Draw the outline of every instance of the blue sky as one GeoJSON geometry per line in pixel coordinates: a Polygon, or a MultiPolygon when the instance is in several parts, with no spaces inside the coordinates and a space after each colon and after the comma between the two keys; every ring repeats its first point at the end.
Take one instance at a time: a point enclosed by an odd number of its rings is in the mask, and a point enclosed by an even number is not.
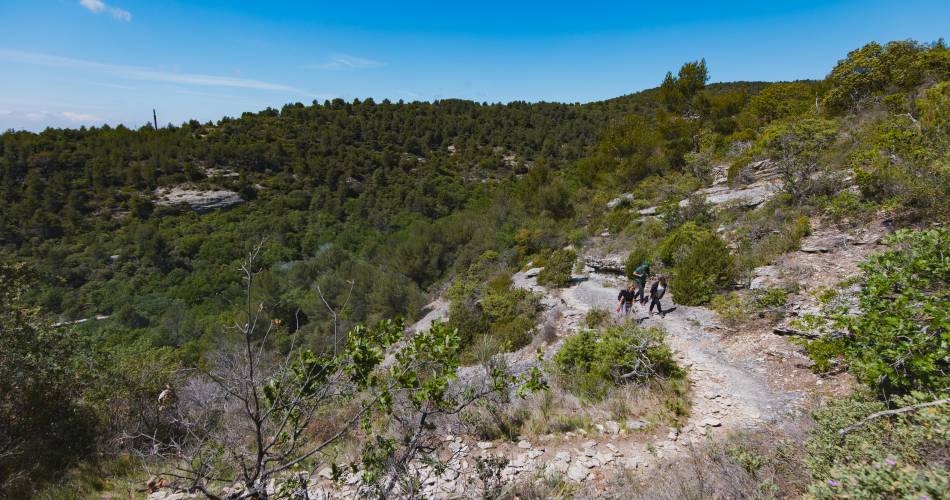
{"type": "Polygon", "coordinates": [[[667,70],[675,70],[682,62],[706,57],[713,81],[822,78],[845,53],[868,42],[912,38],[927,42],[948,35],[950,1],[867,1],[699,2],[557,2],[410,2],[198,0],[0,0],[0,130],[125,123],[137,127],[151,118],[152,107],[157,108],[160,123],[180,123],[192,118],[205,121],[295,102],[321,101],[332,97],[419,100],[454,97],[493,102],[515,100],[585,102],[613,97],[657,85],[667,70]]]}

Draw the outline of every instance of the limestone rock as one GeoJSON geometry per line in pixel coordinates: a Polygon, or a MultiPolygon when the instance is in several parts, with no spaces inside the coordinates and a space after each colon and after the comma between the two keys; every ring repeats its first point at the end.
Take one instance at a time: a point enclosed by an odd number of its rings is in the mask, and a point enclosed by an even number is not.
{"type": "Polygon", "coordinates": [[[581,482],[585,480],[589,475],[589,471],[587,467],[583,465],[578,462],[575,462],[568,467],[567,471],[567,475],[570,480],[577,482],[581,482]]]}
{"type": "Polygon", "coordinates": [[[527,270],[523,273],[524,277],[528,278],[532,278],[537,276],[541,272],[542,268],[538,267],[534,267],[527,270]]]}
{"type": "Polygon", "coordinates": [[[245,202],[238,193],[227,190],[201,190],[184,186],[177,186],[170,188],[159,188],[153,194],[155,198],[155,204],[161,206],[173,206],[181,204],[186,204],[193,210],[197,212],[205,212],[217,209],[227,208],[245,202]]]}
{"type": "Polygon", "coordinates": [[[781,271],[777,266],[769,265],[760,267],[753,269],[753,276],[749,288],[753,290],[760,290],[774,287],[780,284],[781,271]]]}
{"type": "Polygon", "coordinates": [[[628,192],[624,192],[619,196],[609,201],[608,201],[606,205],[608,209],[612,209],[625,204],[632,202],[635,198],[633,194],[628,192]]]}
{"type": "Polygon", "coordinates": [[[637,419],[639,420],[627,420],[625,423],[626,428],[630,430],[639,430],[648,426],[647,422],[637,419]]]}
{"type": "Polygon", "coordinates": [[[625,271],[625,263],[628,253],[612,253],[605,255],[588,255],[583,258],[585,265],[598,272],[602,272],[616,274],[623,274],[625,271]]]}
{"type": "Polygon", "coordinates": [[[710,417],[709,417],[705,419],[704,419],[701,425],[711,427],[718,427],[722,425],[721,421],[718,419],[710,417]]]}

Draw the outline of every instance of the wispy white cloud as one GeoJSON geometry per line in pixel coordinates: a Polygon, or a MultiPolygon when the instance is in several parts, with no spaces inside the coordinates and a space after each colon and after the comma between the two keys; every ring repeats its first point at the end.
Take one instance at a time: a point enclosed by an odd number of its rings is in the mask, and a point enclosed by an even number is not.
{"type": "Polygon", "coordinates": [[[100,72],[128,79],[157,82],[189,85],[223,87],[229,87],[302,93],[299,89],[286,85],[258,80],[201,74],[170,72],[141,67],[109,64],[38,53],[14,50],[0,49],[0,60],[50,67],[70,68],[100,72]]]}
{"type": "Polygon", "coordinates": [[[84,113],[80,113],[68,111],[64,111],[60,113],[62,117],[70,121],[78,123],[89,122],[97,122],[102,121],[102,118],[95,115],[84,113]]]}
{"type": "Polygon", "coordinates": [[[102,117],[96,115],[85,113],[70,111],[29,110],[19,112],[7,111],[4,113],[0,113],[0,115],[18,117],[31,121],[56,122],[61,122],[63,121],[76,124],[87,124],[100,123],[104,121],[102,117]]]}
{"type": "Polygon", "coordinates": [[[130,22],[132,19],[132,15],[129,11],[119,8],[110,6],[101,0],[80,0],[79,4],[91,12],[96,14],[103,13],[109,14],[114,18],[121,21],[130,22]]]}
{"type": "Polygon", "coordinates": [[[319,69],[346,70],[370,69],[385,66],[386,62],[344,54],[336,54],[330,58],[328,62],[312,65],[308,65],[307,67],[319,69]]]}
{"type": "Polygon", "coordinates": [[[130,86],[111,83],[101,82],[86,82],[91,85],[98,86],[115,89],[124,90],[133,90],[134,88],[130,86]]]}

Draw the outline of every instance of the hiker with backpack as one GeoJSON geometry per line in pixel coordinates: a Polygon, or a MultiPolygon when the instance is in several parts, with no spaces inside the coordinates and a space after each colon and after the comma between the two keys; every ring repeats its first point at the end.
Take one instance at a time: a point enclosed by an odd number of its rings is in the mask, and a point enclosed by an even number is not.
{"type": "Polygon", "coordinates": [[[652,315],[654,305],[661,317],[665,317],[666,312],[663,311],[661,305],[661,300],[665,294],[668,288],[667,278],[665,276],[661,276],[652,284],[650,292],[650,304],[648,313],[652,315]]]}
{"type": "Polygon", "coordinates": [[[646,304],[647,300],[645,289],[650,272],[650,266],[648,261],[644,260],[642,264],[635,269],[633,273],[637,286],[637,290],[634,299],[639,298],[641,304],[646,304]]]}

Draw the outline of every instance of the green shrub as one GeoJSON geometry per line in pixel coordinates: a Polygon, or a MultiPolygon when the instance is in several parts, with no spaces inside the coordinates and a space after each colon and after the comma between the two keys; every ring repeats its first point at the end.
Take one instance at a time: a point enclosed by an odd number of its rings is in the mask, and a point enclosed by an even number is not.
{"type": "Polygon", "coordinates": [[[662,242],[657,250],[657,257],[665,264],[671,266],[676,264],[677,258],[689,252],[690,248],[701,238],[708,234],[710,234],[708,230],[701,228],[693,222],[686,222],[672,231],[662,242]]]}
{"type": "Polygon", "coordinates": [[[628,208],[623,207],[612,210],[603,217],[604,225],[611,234],[616,234],[621,232],[625,228],[632,223],[636,219],[631,214],[628,208]]]}
{"type": "Polygon", "coordinates": [[[680,377],[682,373],[673,360],[672,353],[663,340],[664,332],[656,328],[642,329],[631,323],[620,326],[614,326],[599,332],[587,330],[570,337],[554,357],[554,365],[572,391],[585,398],[594,401],[602,399],[613,386],[628,383],[638,383],[646,381],[653,377],[680,377]]]}
{"type": "Polygon", "coordinates": [[[946,471],[935,468],[920,468],[909,465],[903,465],[891,459],[869,465],[861,465],[843,466],[832,471],[831,476],[823,482],[816,482],[809,489],[810,497],[819,499],[906,498],[929,499],[942,498],[950,489],[950,476],[946,471]]]}
{"type": "Polygon", "coordinates": [[[875,42],[870,43],[859,49],[850,52],[847,57],[838,63],[827,78],[830,88],[824,97],[823,104],[830,113],[841,114],[856,107],[865,98],[888,91],[901,90],[910,90],[928,78],[938,81],[948,79],[947,64],[937,62],[941,59],[946,60],[947,47],[941,42],[930,45],[908,40],[890,42],[883,46],[875,42]]]}
{"type": "Polygon", "coordinates": [[[776,309],[785,307],[787,301],[788,291],[782,288],[769,288],[759,292],[756,297],[756,303],[760,308],[767,309],[776,309]]]}
{"type": "MultiPolygon", "coordinates": [[[[943,458],[950,439],[950,409],[945,405],[921,409],[917,411],[875,419],[843,436],[839,435],[840,430],[863,420],[869,415],[887,409],[885,403],[878,400],[870,392],[861,392],[852,397],[832,400],[814,412],[815,426],[806,443],[806,465],[814,481],[813,492],[836,491],[839,495],[852,493],[859,498],[874,498],[878,495],[861,495],[861,491],[872,491],[881,484],[882,478],[868,477],[869,469],[885,465],[889,468],[919,468],[921,470],[891,471],[902,476],[895,478],[894,486],[912,476],[920,474],[928,475],[924,469],[943,458]],[[829,486],[832,490],[820,490],[822,485],[829,486]]],[[[902,407],[933,400],[934,396],[918,393],[907,397],[895,398],[892,402],[893,407],[902,407]]],[[[941,480],[946,481],[947,475],[944,471],[941,480]]]]}
{"type": "Polygon", "coordinates": [[[451,301],[449,309],[449,325],[459,331],[463,348],[462,359],[467,363],[482,361],[493,354],[517,349],[530,343],[535,325],[535,318],[538,308],[538,297],[530,291],[513,286],[510,273],[504,270],[497,253],[487,252],[469,267],[468,272],[456,278],[446,295],[451,301]]]}
{"type": "Polygon", "coordinates": [[[864,284],[859,294],[860,313],[852,316],[844,306],[814,320],[820,325],[827,322],[830,330],[845,332],[808,343],[809,354],[821,365],[828,366],[831,356],[840,356],[847,361],[851,372],[860,380],[887,394],[901,394],[914,390],[935,391],[950,387],[950,296],[947,289],[950,278],[950,263],[946,256],[946,249],[950,247],[950,230],[946,228],[914,232],[902,230],[886,239],[892,249],[873,256],[862,265],[864,284]]]}
{"type": "Polygon", "coordinates": [[[938,111],[940,104],[928,104],[926,97],[918,103],[926,108],[920,121],[912,121],[908,115],[890,116],[871,122],[860,130],[862,148],[849,154],[849,162],[855,173],[855,182],[865,200],[893,207],[897,216],[906,220],[932,220],[944,223],[950,216],[950,170],[947,159],[950,142],[945,136],[948,111],[938,111]],[[923,125],[925,113],[928,125],[923,125]]]}
{"type": "Polygon", "coordinates": [[[749,309],[748,305],[744,304],[740,296],[734,292],[716,295],[712,298],[710,306],[719,316],[721,321],[730,328],[734,328],[744,323],[749,318],[749,309]]]}
{"type": "Polygon", "coordinates": [[[735,264],[734,259],[725,243],[715,235],[707,231],[699,234],[693,244],[681,246],[677,249],[674,259],[675,265],[670,276],[670,288],[678,304],[686,305],[700,305],[709,301],[717,291],[730,284],[735,274],[735,264]]]}
{"type": "Polygon", "coordinates": [[[822,155],[833,143],[837,135],[837,122],[819,118],[801,118],[786,122],[776,122],[763,131],[759,145],[768,156],[776,159],[783,178],[783,190],[791,195],[792,202],[799,204],[806,202],[809,196],[827,191],[821,179],[823,159],[822,155]]]}
{"type": "Polygon", "coordinates": [[[611,318],[611,314],[608,310],[595,308],[590,310],[585,316],[584,320],[584,324],[587,328],[594,329],[607,324],[611,318]]]}
{"type": "Polygon", "coordinates": [[[847,219],[859,223],[866,223],[874,213],[874,208],[873,204],[862,201],[858,195],[849,191],[842,191],[836,195],[827,199],[824,203],[824,212],[836,223],[840,223],[847,219]]]}
{"type": "Polygon", "coordinates": [[[550,287],[561,287],[565,286],[569,283],[574,264],[577,258],[576,252],[571,249],[561,249],[553,252],[547,260],[546,265],[538,275],[537,280],[539,284],[550,287]]]}
{"type": "Polygon", "coordinates": [[[791,208],[784,205],[785,201],[778,197],[765,206],[744,215],[736,230],[738,243],[736,263],[737,271],[745,275],[754,268],[771,263],[778,257],[790,251],[797,250],[800,246],[801,239],[811,233],[810,220],[803,210],[791,208]]]}

